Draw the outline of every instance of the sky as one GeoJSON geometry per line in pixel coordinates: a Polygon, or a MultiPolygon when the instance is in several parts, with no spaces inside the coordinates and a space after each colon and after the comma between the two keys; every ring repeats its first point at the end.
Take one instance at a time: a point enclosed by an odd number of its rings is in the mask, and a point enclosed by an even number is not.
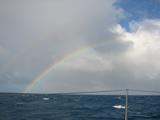
{"type": "Polygon", "coordinates": [[[50,93],[80,91],[123,89],[127,88],[132,89],[160,90],[160,40],[160,0],[52,0],[29,0],[25,1],[19,0],[1,0],[0,3],[0,92],[19,92],[46,93],[50,93]]]}

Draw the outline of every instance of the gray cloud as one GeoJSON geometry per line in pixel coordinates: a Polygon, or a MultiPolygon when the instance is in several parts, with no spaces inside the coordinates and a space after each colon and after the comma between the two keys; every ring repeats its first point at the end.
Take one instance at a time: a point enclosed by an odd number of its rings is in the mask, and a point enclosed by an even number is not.
{"type": "MultiPolygon", "coordinates": [[[[113,1],[103,1],[99,2],[95,0],[81,1],[76,1],[72,0],[66,1],[51,1],[33,0],[25,1],[17,0],[15,1],[1,1],[0,6],[0,35],[1,57],[1,80],[3,84],[0,86],[6,86],[6,83],[14,83],[17,85],[13,86],[16,90],[15,86],[19,87],[23,90],[25,85],[44,69],[49,64],[58,59],[59,56],[62,56],[73,51],[78,48],[85,46],[93,42],[101,39],[100,33],[104,36],[107,27],[112,26],[116,21],[115,15],[118,14],[112,6],[113,1]],[[9,77],[13,79],[7,79],[6,76],[11,76],[9,77]],[[14,77],[14,73],[18,73],[18,75],[14,77]],[[110,18],[107,17],[110,16],[110,18]]],[[[10,89],[5,89],[1,87],[2,92],[4,90],[10,91],[10,89]]],[[[12,84],[8,86],[12,89],[12,84]]]]}
{"type": "MultiPolygon", "coordinates": [[[[26,1],[16,0],[14,2],[10,0],[6,1],[2,0],[0,3],[0,79],[0,91],[22,92],[26,86],[30,83],[30,81],[42,72],[47,66],[55,61],[56,63],[62,57],[72,53],[64,62],[63,64],[59,65],[41,80],[37,82],[31,92],[39,92],[72,91],[110,89],[122,88],[127,87],[131,88],[136,86],[138,88],[153,88],[158,89],[158,85],[154,83],[152,79],[158,82],[159,75],[158,71],[159,69],[155,67],[159,58],[156,58],[157,52],[154,54],[150,48],[145,48],[152,52],[150,55],[146,55],[148,51],[143,52],[142,56],[137,54],[139,51],[142,52],[137,46],[135,49],[135,45],[139,45],[138,41],[138,37],[144,33],[151,35],[156,34],[158,39],[160,37],[155,33],[159,31],[159,27],[157,27],[158,21],[135,23],[131,25],[133,30],[132,33],[127,33],[124,29],[117,25],[117,19],[121,16],[123,16],[122,10],[116,9],[112,4],[116,1],[108,0],[77,0],[79,1],[71,0],[55,0],[53,1],[49,0],[45,1],[41,0],[30,0],[26,1]],[[155,56],[155,60],[148,60],[146,64],[141,60],[147,59],[151,56],[155,56]],[[74,51],[80,48],[84,48],[80,53],[74,52],[74,51]],[[144,66],[148,66],[154,70],[154,74],[144,66]],[[146,29],[140,29],[144,27],[146,29]]],[[[145,37],[141,36],[142,41],[146,39],[145,37]]],[[[151,45],[155,46],[154,41],[151,45]]],[[[160,49],[157,48],[156,51],[160,49]]]]}

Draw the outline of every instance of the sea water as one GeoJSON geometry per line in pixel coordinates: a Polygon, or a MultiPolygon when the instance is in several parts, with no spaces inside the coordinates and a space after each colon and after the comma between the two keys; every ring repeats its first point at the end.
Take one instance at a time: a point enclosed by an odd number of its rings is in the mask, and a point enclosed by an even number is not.
{"type": "MultiPolygon", "coordinates": [[[[2,93],[4,94],[0,94],[0,120],[124,120],[125,102],[125,96],[111,95],[65,95],[43,94],[10,94],[2,93]]],[[[160,120],[160,96],[129,96],[128,109],[128,120],[160,120]]]]}

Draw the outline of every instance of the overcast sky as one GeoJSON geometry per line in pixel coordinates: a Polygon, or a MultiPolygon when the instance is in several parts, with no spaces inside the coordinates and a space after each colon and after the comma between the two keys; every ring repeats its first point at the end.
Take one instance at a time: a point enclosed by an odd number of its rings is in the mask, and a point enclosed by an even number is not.
{"type": "Polygon", "coordinates": [[[33,79],[40,75],[51,63],[59,63],[51,71],[36,82],[29,92],[49,93],[60,92],[80,91],[112,89],[123,89],[127,88],[134,89],[160,90],[160,18],[160,0],[76,0],[0,0],[0,92],[23,92],[33,79]],[[61,58],[65,58],[63,62],[61,58]]]}

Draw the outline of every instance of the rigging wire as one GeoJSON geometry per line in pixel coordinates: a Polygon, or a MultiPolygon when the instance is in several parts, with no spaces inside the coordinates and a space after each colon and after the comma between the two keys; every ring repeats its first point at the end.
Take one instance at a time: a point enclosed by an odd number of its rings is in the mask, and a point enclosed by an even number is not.
{"type": "MultiPolygon", "coordinates": [[[[106,93],[119,92],[124,92],[127,90],[125,89],[119,89],[115,90],[107,90],[93,91],[87,91],[73,92],[69,92],[61,93],[63,92],[58,93],[54,93],[57,94],[70,95],[83,94],[91,94],[102,93],[106,93]]],[[[156,93],[160,94],[160,91],[146,90],[142,90],[138,89],[140,90],[136,89],[128,89],[127,88],[128,92],[132,93],[130,92],[138,92],[151,93],[156,93]]]]}
{"type": "Polygon", "coordinates": [[[74,94],[85,94],[98,93],[102,93],[113,92],[117,92],[124,91],[124,89],[120,89],[118,90],[108,90],[94,91],[83,91],[77,92],[73,92],[59,93],[55,93],[58,94],[63,94],[67,95],[74,94]]]}

